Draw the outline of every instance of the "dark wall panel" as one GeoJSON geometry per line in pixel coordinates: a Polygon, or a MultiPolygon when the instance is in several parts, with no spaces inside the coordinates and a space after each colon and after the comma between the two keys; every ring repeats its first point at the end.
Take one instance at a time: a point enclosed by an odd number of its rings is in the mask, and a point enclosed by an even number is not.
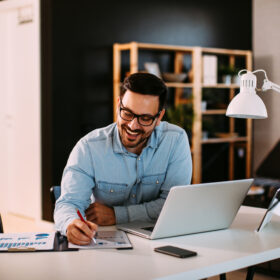
{"type": "Polygon", "coordinates": [[[51,11],[52,21],[52,54],[50,63],[52,64],[52,152],[52,184],[60,184],[61,175],[70,151],[79,138],[92,129],[107,125],[112,122],[112,46],[114,42],[123,43],[133,41],[152,43],[240,49],[251,49],[252,25],[252,5],[251,0],[237,0],[233,1],[215,0],[208,1],[204,0],[191,1],[185,0],[166,1],[162,0],[122,1],[61,1],[52,1],[51,11]]]}

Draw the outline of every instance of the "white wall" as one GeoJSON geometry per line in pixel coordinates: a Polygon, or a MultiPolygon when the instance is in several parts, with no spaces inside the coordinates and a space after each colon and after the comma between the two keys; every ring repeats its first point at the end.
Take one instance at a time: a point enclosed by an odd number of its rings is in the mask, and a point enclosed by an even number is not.
{"type": "MultiPolygon", "coordinates": [[[[264,69],[267,73],[268,79],[276,84],[280,85],[280,0],[253,0],[253,42],[254,64],[254,69],[264,69]]],[[[280,138],[280,93],[271,90],[260,94],[266,106],[268,113],[268,118],[264,120],[254,120],[254,142],[253,167],[255,171],[263,160],[280,138]]],[[[258,77],[262,78],[261,73],[258,77]]]]}
{"type": "Polygon", "coordinates": [[[40,111],[40,61],[39,10],[39,0],[10,0],[1,2],[0,3],[0,121],[0,212],[11,212],[30,217],[37,218],[41,218],[41,166],[40,111]]]}

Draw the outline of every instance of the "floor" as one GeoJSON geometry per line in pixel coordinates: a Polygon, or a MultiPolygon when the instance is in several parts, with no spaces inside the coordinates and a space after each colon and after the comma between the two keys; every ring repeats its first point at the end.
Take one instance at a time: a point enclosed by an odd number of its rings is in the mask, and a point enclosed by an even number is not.
{"type": "Polygon", "coordinates": [[[41,220],[37,220],[27,217],[12,213],[1,213],[4,230],[5,233],[20,232],[26,232],[47,231],[54,231],[54,225],[53,223],[41,220]]]}
{"type": "MultiPolygon", "coordinates": [[[[241,269],[243,270],[240,270],[232,272],[226,274],[226,279],[229,280],[244,280],[246,279],[247,271],[246,269],[241,269]]],[[[280,279],[280,278],[277,278],[273,277],[258,273],[256,273],[255,272],[253,280],[273,280],[280,279]]],[[[211,277],[206,280],[218,280],[220,279],[219,276],[214,276],[216,277],[211,277]]]]}

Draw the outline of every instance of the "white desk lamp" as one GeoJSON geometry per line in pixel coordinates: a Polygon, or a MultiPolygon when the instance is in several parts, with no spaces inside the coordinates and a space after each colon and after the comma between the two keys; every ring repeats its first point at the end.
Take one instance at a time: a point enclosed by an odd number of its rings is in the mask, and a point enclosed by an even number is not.
{"type": "Polygon", "coordinates": [[[280,93],[280,86],[269,81],[267,77],[266,72],[262,69],[251,72],[245,69],[241,70],[238,74],[240,78],[240,93],[235,96],[230,103],[228,107],[226,112],[226,116],[230,117],[241,118],[245,118],[260,119],[267,118],[267,111],[265,106],[262,100],[256,93],[257,87],[256,89],[257,81],[256,77],[253,73],[260,72],[264,72],[265,78],[263,82],[262,91],[266,91],[267,90],[272,89],[280,93]],[[240,74],[246,70],[246,74],[240,74]]]}

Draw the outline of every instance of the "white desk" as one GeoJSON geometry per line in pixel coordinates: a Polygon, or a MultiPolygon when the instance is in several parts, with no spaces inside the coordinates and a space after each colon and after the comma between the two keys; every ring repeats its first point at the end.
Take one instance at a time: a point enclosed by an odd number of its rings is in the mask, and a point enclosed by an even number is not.
{"type": "Polygon", "coordinates": [[[37,279],[43,280],[56,279],[72,280],[83,279],[152,279],[156,278],[167,279],[200,279],[243,268],[256,264],[279,258],[280,254],[280,217],[274,216],[270,224],[260,233],[253,232],[259,224],[265,210],[248,207],[242,207],[230,229],[212,232],[151,241],[136,236],[128,235],[135,249],[131,250],[81,250],[76,252],[4,253],[0,254],[0,280],[37,279]],[[154,247],[168,244],[178,246],[198,252],[198,256],[185,259],[181,259],[153,252],[154,247]]]}

